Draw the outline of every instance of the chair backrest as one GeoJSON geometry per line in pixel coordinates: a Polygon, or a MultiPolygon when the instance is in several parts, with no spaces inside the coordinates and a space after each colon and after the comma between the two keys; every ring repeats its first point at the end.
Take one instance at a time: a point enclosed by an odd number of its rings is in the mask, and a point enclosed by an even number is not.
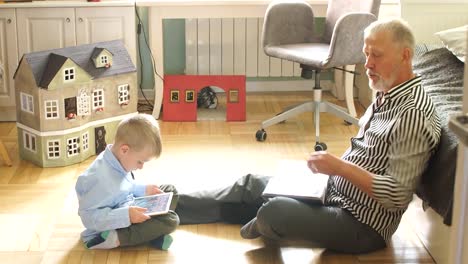
{"type": "Polygon", "coordinates": [[[334,29],[335,25],[341,16],[347,13],[356,12],[364,12],[373,14],[378,17],[381,1],[382,0],[329,0],[328,3],[324,34],[323,38],[326,43],[330,43],[334,29]]]}

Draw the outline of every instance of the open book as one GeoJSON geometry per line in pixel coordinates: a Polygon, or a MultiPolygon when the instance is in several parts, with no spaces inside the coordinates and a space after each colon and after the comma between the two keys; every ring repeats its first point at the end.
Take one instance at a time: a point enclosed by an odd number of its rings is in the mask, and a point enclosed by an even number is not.
{"type": "Polygon", "coordinates": [[[167,193],[162,193],[154,195],[148,196],[138,197],[134,199],[134,206],[138,206],[140,207],[147,208],[146,214],[151,216],[165,214],[169,212],[173,194],[172,192],[165,192],[167,193]]]}
{"type": "Polygon", "coordinates": [[[328,175],[317,173],[313,173],[307,166],[307,161],[303,160],[282,160],[278,165],[278,167],[276,175],[270,179],[263,193],[263,197],[270,197],[281,196],[304,200],[317,201],[322,203],[324,202],[327,184],[329,178],[328,175]]]}

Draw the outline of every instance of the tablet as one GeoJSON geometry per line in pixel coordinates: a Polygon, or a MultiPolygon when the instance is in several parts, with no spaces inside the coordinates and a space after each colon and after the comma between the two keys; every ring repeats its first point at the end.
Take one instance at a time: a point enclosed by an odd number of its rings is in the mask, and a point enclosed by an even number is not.
{"type": "Polygon", "coordinates": [[[281,160],[278,164],[277,171],[274,177],[271,178],[267,184],[262,194],[263,197],[268,198],[279,196],[288,197],[303,200],[317,201],[323,203],[325,199],[327,185],[329,179],[328,175],[317,173],[313,173],[307,166],[307,161],[303,160],[281,160]]]}
{"type": "Polygon", "coordinates": [[[165,214],[169,212],[173,194],[172,192],[165,192],[167,193],[162,193],[154,195],[148,196],[138,197],[134,199],[134,205],[137,206],[142,207],[147,209],[146,214],[150,216],[157,215],[165,214]]]}
{"type": "Polygon", "coordinates": [[[303,200],[317,201],[324,204],[325,199],[326,189],[328,180],[328,176],[323,174],[316,173],[307,177],[295,175],[284,176],[280,176],[272,177],[267,184],[262,194],[263,197],[268,198],[279,196],[288,197],[303,200]]]}

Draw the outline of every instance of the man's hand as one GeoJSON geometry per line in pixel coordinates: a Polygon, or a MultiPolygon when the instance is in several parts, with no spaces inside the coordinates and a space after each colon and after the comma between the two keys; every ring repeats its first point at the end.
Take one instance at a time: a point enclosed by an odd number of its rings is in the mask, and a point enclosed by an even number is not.
{"type": "Polygon", "coordinates": [[[310,169],[315,173],[320,173],[328,175],[342,175],[343,169],[346,167],[347,163],[341,159],[325,151],[318,151],[310,154],[309,158],[307,160],[307,164],[310,169]]]}
{"type": "Polygon", "coordinates": [[[152,195],[162,193],[164,192],[156,185],[151,185],[151,184],[146,186],[145,195],[152,195]]]}
{"type": "Polygon", "coordinates": [[[145,208],[134,206],[130,206],[129,208],[129,212],[130,222],[133,223],[140,223],[150,219],[150,216],[143,214],[148,210],[145,208]]]}
{"type": "Polygon", "coordinates": [[[356,186],[364,192],[366,192],[369,196],[373,197],[372,182],[374,175],[358,166],[326,152],[325,151],[312,152],[307,160],[307,164],[311,171],[315,173],[320,173],[325,174],[331,176],[333,175],[340,176],[346,179],[356,186]]]}

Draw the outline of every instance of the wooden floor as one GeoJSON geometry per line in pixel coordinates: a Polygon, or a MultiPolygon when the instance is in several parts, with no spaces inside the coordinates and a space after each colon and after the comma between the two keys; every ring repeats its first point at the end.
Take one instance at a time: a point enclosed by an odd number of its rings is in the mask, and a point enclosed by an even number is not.
{"type": "MultiPolygon", "coordinates": [[[[314,249],[307,246],[290,244],[278,245],[265,244],[261,239],[244,240],[239,236],[239,225],[217,224],[180,226],[173,236],[175,240],[168,252],[151,249],[144,245],[137,247],[109,250],[85,250],[80,242],[79,234],[83,229],[77,213],[77,200],[73,189],[77,176],[92,162],[94,156],[81,164],[57,168],[40,168],[30,163],[19,159],[18,154],[16,123],[11,122],[0,122],[0,136],[13,160],[13,167],[5,167],[4,161],[0,159],[0,263],[7,263],[187,263],[295,263],[435,263],[404,219],[387,249],[364,255],[345,255],[325,252],[321,249],[314,249]]],[[[247,101],[247,122],[228,122],[216,120],[207,120],[195,122],[160,122],[163,138],[163,153],[160,159],[151,162],[135,175],[140,178],[157,183],[174,183],[182,193],[203,188],[212,188],[229,183],[246,173],[274,174],[278,161],[284,159],[305,159],[314,146],[315,139],[311,113],[305,113],[284,123],[267,128],[268,137],[265,142],[256,142],[255,133],[260,127],[261,121],[279,113],[283,107],[312,98],[310,93],[292,93],[268,94],[248,94],[247,101]]],[[[332,153],[339,155],[347,148],[349,139],[358,129],[353,126],[345,126],[341,120],[323,112],[321,116],[321,135],[332,153]]]]}

